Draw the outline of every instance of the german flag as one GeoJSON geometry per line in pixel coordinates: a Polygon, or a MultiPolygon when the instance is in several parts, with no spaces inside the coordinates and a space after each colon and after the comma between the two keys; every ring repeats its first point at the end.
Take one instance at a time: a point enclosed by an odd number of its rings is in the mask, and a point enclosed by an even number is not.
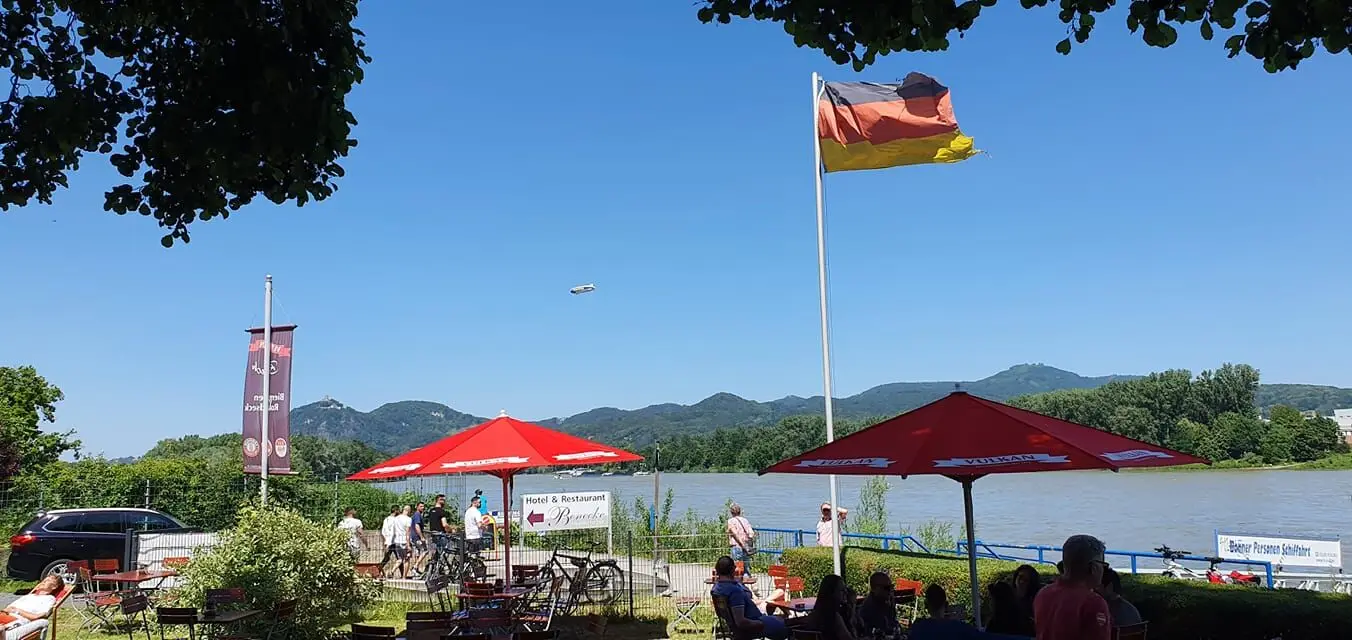
{"type": "Polygon", "coordinates": [[[818,132],[823,166],[826,172],[875,169],[920,164],[961,162],[976,154],[973,139],[960,132],[950,101],[949,90],[933,78],[919,73],[910,73],[901,84],[884,84],[860,82],[826,82],[818,108],[818,132]]]}

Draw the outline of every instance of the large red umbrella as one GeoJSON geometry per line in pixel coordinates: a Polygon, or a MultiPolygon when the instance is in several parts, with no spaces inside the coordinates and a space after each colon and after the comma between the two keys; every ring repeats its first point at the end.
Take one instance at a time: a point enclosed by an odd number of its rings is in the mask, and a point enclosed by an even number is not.
{"type": "Polygon", "coordinates": [[[959,392],[771,466],[759,472],[853,475],[944,475],[962,483],[968,554],[974,613],[980,621],[980,594],[977,576],[971,483],[984,475],[1004,473],[1176,466],[1209,461],[1162,447],[959,392]]]}
{"type": "MultiPolygon", "coordinates": [[[[630,452],[511,418],[504,411],[497,418],[419,448],[352,475],[347,479],[361,481],[398,479],[407,477],[479,472],[491,474],[502,479],[503,491],[504,521],[511,505],[509,482],[512,476],[519,471],[530,468],[587,465],[639,461],[642,457],[630,452]]],[[[511,576],[510,553],[510,521],[506,526],[504,561],[507,580],[511,576]]]]}

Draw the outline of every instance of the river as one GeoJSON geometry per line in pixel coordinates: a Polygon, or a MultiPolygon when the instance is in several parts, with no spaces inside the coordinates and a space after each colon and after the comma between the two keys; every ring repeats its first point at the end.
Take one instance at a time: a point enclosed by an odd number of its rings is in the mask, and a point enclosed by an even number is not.
{"type": "MultiPolygon", "coordinates": [[[[1344,555],[1352,550],[1352,471],[1238,471],[1184,472],[1070,472],[993,475],[978,480],[973,487],[977,537],[989,542],[1058,545],[1071,533],[1089,533],[1102,538],[1110,549],[1146,551],[1162,544],[1204,555],[1214,554],[1216,529],[1241,533],[1341,538],[1344,555]]],[[[676,516],[691,508],[704,517],[717,514],[729,498],[739,502],[755,527],[814,529],[820,505],[829,496],[826,476],[680,473],[661,474],[662,493],[673,489],[676,516]]],[[[961,485],[944,477],[914,476],[908,479],[892,478],[887,503],[891,532],[933,519],[953,523],[956,536],[963,520],[961,485]]],[[[560,479],[534,473],[516,477],[515,494],[599,490],[612,490],[628,505],[638,496],[652,500],[653,476],[588,476],[560,479]]],[[[850,509],[857,504],[863,478],[839,477],[840,503],[850,509]]],[[[501,504],[495,478],[467,476],[469,486],[483,488],[495,508],[501,504]]]]}

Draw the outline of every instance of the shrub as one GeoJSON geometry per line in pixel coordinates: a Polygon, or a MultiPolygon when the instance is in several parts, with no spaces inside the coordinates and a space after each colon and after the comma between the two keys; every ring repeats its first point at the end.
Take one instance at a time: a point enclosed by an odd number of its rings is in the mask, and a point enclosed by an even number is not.
{"type": "MultiPolygon", "coordinates": [[[[197,555],[183,571],[184,583],[179,592],[185,605],[199,607],[205,603],[205,590],[217,588],[242,588],[247,595],[249,608],[269,610],[282,600],[296,599],[295,635],[302,640],[327,638],[331,629],[353,621],[358,611],[373,604],[380,593],[377,583],[356,573],[345,545],[346,534],[331,527],[310,522],[298,513],[284,509],[246,507],[239,512],[237,526],[222,533],[218,545],[197,555]]],[[[266,625],[268,621],[262,618],[257,625],[266,625]]]]}
{"type": "MultiPolygon", "coordinates": [[[[1271,590],[1166,578],[1161,576],[1123,574],[1122,579],[1124,596],[1134,604],[1148,622],[1151,640],[1268,640],[1279,637],[1304,640],[1344,640],[1352,626],[1352,598],[1345,595],[1297,590],[1271,590]]],[[[882,569],[894,575],[945,587],[953,603],[970,606],[970,590],[966,557],[936,556],[846,547],[845,554],[845,578],[852,588],[864,591],[869,573],[882,569]]],[[[786,549],[782,559],[792,575],[804,577],[808,590],[813,590],[822,577],[833,571],[829,549],[811,547],[786,549]]],[[[978,559],[978,577],[983,585],[1009,577],[1018,563],[978,559]]],[[[1042,567],[1043,576],[1050,580],[1050,568],[1042,567]]]]}

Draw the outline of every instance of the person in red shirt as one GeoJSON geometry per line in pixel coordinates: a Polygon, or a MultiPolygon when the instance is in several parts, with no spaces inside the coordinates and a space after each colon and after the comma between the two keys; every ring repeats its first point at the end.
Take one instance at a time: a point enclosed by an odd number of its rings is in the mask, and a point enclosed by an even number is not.
{"type": "Polygon", "coordinates": [[[1034,599],[1034,618],[1037,640],[1111,640],[1113,625],[1107,602],[1095,590],[1101,584],[1103,572],[1106,566],[1104,561],[1105,547],[1101,541],[1090,535],[1073,535],[1063,543],[1063,572],[1056,581],[1040,590],[1034,599]]]}

